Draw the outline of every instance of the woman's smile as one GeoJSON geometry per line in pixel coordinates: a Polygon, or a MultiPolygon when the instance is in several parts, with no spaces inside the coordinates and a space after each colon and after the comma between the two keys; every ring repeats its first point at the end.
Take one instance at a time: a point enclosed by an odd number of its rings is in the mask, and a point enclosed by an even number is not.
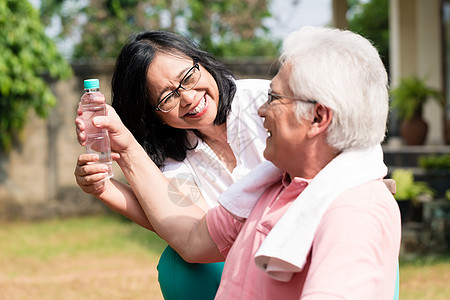
{"type": "Polygon", "coordinates": [[[200,117],[205,114],[208,108],[208,105],[209,101],[207,101],[206,94],[200,99],[200,100],[196,106],[185,115],[185,117],[200,117]]]}

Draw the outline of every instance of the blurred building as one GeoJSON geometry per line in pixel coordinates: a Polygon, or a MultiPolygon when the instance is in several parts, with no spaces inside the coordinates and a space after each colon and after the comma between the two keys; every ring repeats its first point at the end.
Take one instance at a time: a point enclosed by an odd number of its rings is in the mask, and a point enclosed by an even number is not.
{"type": "MultiPolygon", "coordinates": [[[[445,139],[444,132],[445,126],[450,134],[449,122],[450,118],[450,0],[389,0],[390,64],[391,86],[395,87],[400,79],[412,75],[427,79],[427,84],[445,92],[447,104],[446,113],[436,102],[430,101],[425,105],[424,117],[429,126],[429,130],[426,142],[429,145],[441,145],[450,143],[450,139],[445,139]]],[[[348,6],[347,0],[332,0],[333,14],[333,26],[340,28],[346,28],[346,14],[348,6]]]]}

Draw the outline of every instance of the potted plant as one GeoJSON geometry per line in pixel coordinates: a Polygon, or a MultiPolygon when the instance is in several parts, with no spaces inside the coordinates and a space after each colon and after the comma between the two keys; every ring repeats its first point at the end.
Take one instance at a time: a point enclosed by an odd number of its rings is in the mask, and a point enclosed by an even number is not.
{"type": "Polygon", "coordinates": [[[432,187],[435,191],[435,197],[440,198],[444,197],[446,191],[450,186],[450,153],[446,153],[444,154],[437,154],[423,155],[419,156],[418,160],[418,164],[423,170],[422,178],[421,179],[429,183],[430,187],[432,187]]]}
{"type": "Polygon", "coordinates": [[[402,223],[410,220],[412,215],[412,210],[415,206],[417,207],[422,202],[430,201],[435,193],[429,186],[426,182],[419,181],[415,181],[413,172],[411,170],[403,169],[397,169],[392,172],[391,179],[395,180],[396,184],[396,193],[394,196],[399,206],[401,214],[402,223]]]}
{"type": "Polygon", "coordinates": [[[450,172],[450,153],[445,153],[447,154],[442,154],[438,155],[438,154],[425,155],[419,156],[418,162],[419,166],[426,170],[439,170],[445,172],[450,172]]]}
{"type": "Polygon", "coordinates": [[[425,80],[413,76],[402,78],[398,86],[397,86],[390,91],[392,98],[392,107],[397,110],[398,118],[402,121],[400,125],[400,133],[406,145],[424,145],[428,129],[428,125],[423,119],[422,115],[423,107],[427,100],[430,98],[437,100],[441,106],[443,106],[444,100],[442,93],[438,90],[427,86],[425,80]]]}

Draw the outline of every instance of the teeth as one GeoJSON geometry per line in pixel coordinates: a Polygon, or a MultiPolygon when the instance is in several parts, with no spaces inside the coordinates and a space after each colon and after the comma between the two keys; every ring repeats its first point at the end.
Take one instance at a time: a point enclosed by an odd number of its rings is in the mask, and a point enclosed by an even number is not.
{"type": "Polygon", "coordinates": [[[267,133],[270,138],[272,135],[271,131],[269,130],[267,130],[267,133]]]}
{"type": "Polygon", "coordinates": [[[203,97],[202,99],[195,109],[194,108],[191,112],[187,113],[190,115],[194,115],[200,112],[205,108],[206,104],[206,99],[203,97]]]}

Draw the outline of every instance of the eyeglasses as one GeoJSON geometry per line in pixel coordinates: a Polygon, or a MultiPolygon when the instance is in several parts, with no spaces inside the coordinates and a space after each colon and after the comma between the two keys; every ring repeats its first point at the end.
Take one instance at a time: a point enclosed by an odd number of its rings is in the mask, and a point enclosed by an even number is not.
{"type": "Polygon", "coordinates": [[[293,100],[300,101],[307,103],[314,104],[318,103],[317,101],[313,100],[296,98],[291,96],[283,95],[272,93],[272,92],[269,88],[268,93],[268,101],[267,99],[268,104],[272,103],[275,100],[282,98],[288,98],[293,100]]]}
{"type": "Polygon", "coordinates": [[[194,88],[200,79],[201,75],[200,70],[198,63],[195,63],[187,72],[184,76],[177,88],[162,98],[157,104],[155,109],[166,113],[171,111],[180,102],[181,98],[181,94],[180,89],[185,90],[190,90],[194,88]]]}

